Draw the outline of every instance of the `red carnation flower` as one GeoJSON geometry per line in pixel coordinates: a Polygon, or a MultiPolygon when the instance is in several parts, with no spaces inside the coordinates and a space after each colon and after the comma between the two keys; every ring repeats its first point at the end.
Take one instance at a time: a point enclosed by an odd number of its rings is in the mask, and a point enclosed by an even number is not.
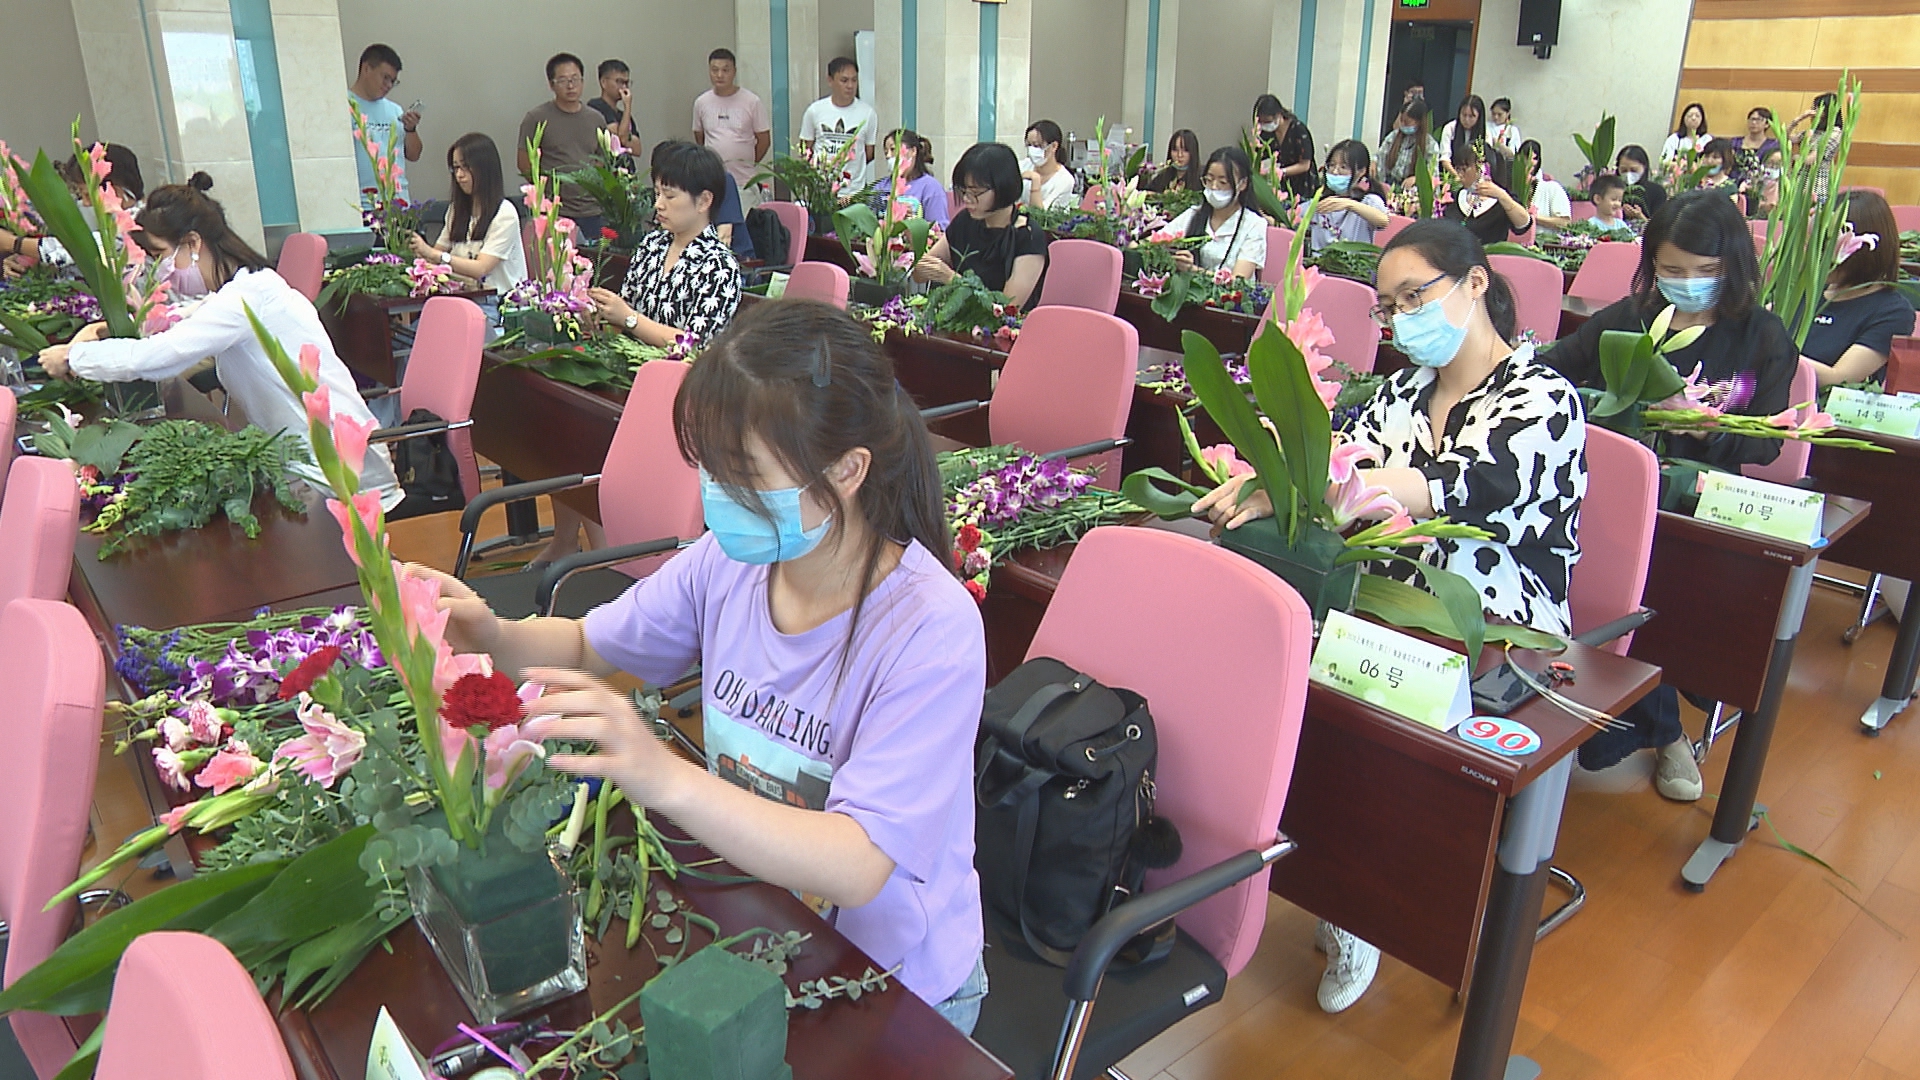
{"type": "Polygon", "coordinates": [[[987,592],[986,588],[977,581],[972,579],[969,579],[964,582],[965,587],[977,602],[983,602],[986,597],[987,592]]]}
{"type": "Polygon", "coordinates": [[[981,532],[975,524],[965,524],[958,530],[955,541],[962,552],[971,552],[977,549],[981,541],[981,532]]]}
{"type": "Polygon", "coordinates": [[[472,673],[460,676],[442,697],[441,716],[452,726],[458,728],[483,727],[490,731],[505,725],[519,722],[523,716],[523,706],[513,680],[502,672],[495,671],[487,675],[472,673]]]}
{"type": "Polygon", "coordinates": [[[299,694],[310,690],[315,681],[326,674],[342,656],[342,650],[337,646],[326,646],[312,652],[281,680],[277,696],[281,700],[291,700],[299,694]]]}
{"type": "Polygon", "coordinates": [[[604,240],[613,241],[619,239],[619,233],[613,228],[603,226],[600,231],[600,235],[604,240]]]}

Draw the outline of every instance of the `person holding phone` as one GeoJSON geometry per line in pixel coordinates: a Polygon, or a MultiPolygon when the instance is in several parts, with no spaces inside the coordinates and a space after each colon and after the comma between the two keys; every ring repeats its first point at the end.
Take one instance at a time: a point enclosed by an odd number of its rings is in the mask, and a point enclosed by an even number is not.
{"type": "MultiPolygon", "coordinates": [[[[357,77],[350,87],[350,97],[364,118],[368,135],[378,149],[389,145],[394,125],[398,124],[404,132],[401,142],[404,161],[395,160],[399,197],[409,199],[404,163],[421,160],[424,145],[417,130],[421,119],[421,103],[417,101],[404,110],[389,97],[398,84],[402,64],[397,52],[387,45],[376,43],[366,47],[360,56],[357,77]]],[[[360,189],[363,193],[375,187],[373,164],[365,147],[356,141],[354,149],[360,189]]]]}

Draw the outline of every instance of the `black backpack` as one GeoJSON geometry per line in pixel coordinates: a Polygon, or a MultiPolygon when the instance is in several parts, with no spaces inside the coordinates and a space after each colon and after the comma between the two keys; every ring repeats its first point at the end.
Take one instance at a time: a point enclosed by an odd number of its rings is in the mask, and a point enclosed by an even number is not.
{"type": "Polygon", "coordinates": [[[783,266],[789,263],[789,240],[788,231],[778,215],[772,211],[757,206],[745,214],[745,228],[757,258],[769,266],[783,266]]]}
{"type": "MultiPolygon", "coordinates": [[[[405,495],[404,500],[385,515],[389,521],[465,508],[466,500],[457,458],[449,444],[446,431],[388,443],[395,474],[405,495]]],[[[410,412],[402,426],[443,422],[442,418],[425,409],[415,409],[410,412]]]]}
{"type": "MultiPolygon", "coordinates": [[[[1017,927],[1030,949],[1048,962],[1064,967],[1074,947],[1103,914],[1139,890],[1147,869],[1171,865],[1180,857],[1177,831],[1153,814],[1153,776],[1158,751],[1153,722],[1144,699],[1129,690],[1109,688],[1055,660],[1039,657],[1023,664],[986,694],[975,763],[976,817],[976,862],[988,911],[1017,927]]],[[[1174,941],[1171,922],[1130,945],[1121,960],[1138,963],[1164,956],[1174,941]]]]}

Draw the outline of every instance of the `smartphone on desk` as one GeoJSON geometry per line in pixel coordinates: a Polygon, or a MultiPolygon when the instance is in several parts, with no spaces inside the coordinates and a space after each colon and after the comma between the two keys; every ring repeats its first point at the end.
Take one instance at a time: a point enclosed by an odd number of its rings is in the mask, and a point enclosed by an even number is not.
{"type": "MultiPolygon", "coordinates": [[[[1535,689],[1522,680],[1509,660],[1475,678],[1471,685],[1471,698],[1476,715],[1506,716],[1536,694],[1535,689]]],[[[1642,608],[1629,615],[1596,628],[1583,635],[1575,635],[1572,640],[1583,645],[1598,646],[1634,631],[1653,618],[1656,613],[1650,609],[1642,608]]],[[[1535,676],[1535,681],[1540,681],[1545,676],[1535,676]]]]}

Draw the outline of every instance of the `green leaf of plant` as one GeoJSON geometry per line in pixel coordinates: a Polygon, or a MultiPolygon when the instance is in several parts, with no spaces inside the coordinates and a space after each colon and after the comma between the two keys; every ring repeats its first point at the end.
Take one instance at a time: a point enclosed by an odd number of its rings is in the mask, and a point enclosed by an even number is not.
{"type": "Polygon", "coordinates": [[[1206,489],[1191,484],[1157,467],[1137,471],[1125,477],[1120,487],[1121,494],[1132,502],[1166,520],[1178,520],[1191,517],[1193,501],[1207,493],[1206,489]],[[1161,487],[1162,482],[1177,487],[1177,493],[1169,493],[1161,487]]]}
{"type": "Polygon", "coordinates": [[[868,241],[879,228],[879,220],[872,208],[864,203],[855,203],[837,210],[833,219],[837,236],[850,252],[868,241]]]}
{"type": "Polygon", "coordinates": [[[1546,253],[1540,250],[1511,241],[1499,241],[1485,246],[1484,250],[1488,255],[1501,254],[1520,256],[1549,262],[1554,261],[1546,253]]]}
{"type": "Polygon", "coordinates": [[[1686,383],[1664,356],[1655,353],[1644,366],[1645,376],[1639,394],[1641,400],[1649,402],[1659,402],[1678,394],[1684,389],[1686,383]]]}
{"type": "Polygon", "coordinates": [[[11,346],[29,355],[35,354],[49,347],[50,343],[47,337],[29,320],[24,316],[0,310],[0,325],[4,325],[11,337],[11,346]]]}
{"type": "Polygon", "coordinates": [[[172,926],[204,904],[229,895],[251,899],[288,865],[284,861],[246,865],[217,873],[201,875],[159,891],[112,912],[62,943],[45,961],[31,969],[0,994],[0,1016],[18,1009],[74,1016],[101,1010],[107,1005],[104,991],[97,1000],[70,1001],[66,991],[85,980],[113,970],[128,944],[138,935],[172,926]]]}
{"type": "Polygon", "coordinates": [[[293,1003],[293,1007],[306,1008],[321,1001],[356,968],[373,947],[410,918],[410,914],[403,910],[383,919],[378,912],[371,912],[356,922],[342,926],[296,946],[289,955],[283,979],[282,999],[293,1003]],[[316,975],[321,977],[303,994],[299,993],[301,986],[316,975]]]}
{"type": "Polygon", "coordinates": [[[102,1048],[106,1025],[104,1019],[79,1047],[74,1055],[55,1076],[53,1080],[92,1080],[102,1048]]]}
{"type": "Polygon", "coordinates": [[[1401,622],[1396,616],[1377,611],[1363,603],[1357,605],[1401,625],[1412,625],[1462,641],[1469,660],[1476,664],[1488,630],[1478,590],[1459,575],[1403,556],[1387,555],[1388,559],[1414,566],[1429,586],[1426,592],[1392,579],[1382,579],[1401,585],[1404,590],[1432,597],[1431,605],[1404,592],[1372,584],[1370,580],[1381,575],[1362,575],[1360,594],[1366,596],[1370,588],[1376,598],[1383,593],[1399,595],[1402,609],[1398,614],[1421,619],[1417,622],[1401,622]]]}
{"type": "Polygon", "coordinates": [[[1250,185],[1254,193],[1256,202],[1262,212],[1269,217],[1283,222],[1287,220],[1287,213],[1284,205],[1267,179],[1256,169],[1250,180],[1250,185]]]}
{"type": "MultiPolygon", "coordinates": [[[[1360,578],[1356,608],[1394,625],[1449,636],[1454,636],[1453,621],[1446,608],[1432,593],[1384,575],[1363,573],[1360,578]]],[[[1564,649],[1567,643],[1556,636],[1527,627],[1508,624],[1485,624],[1485,640],[1509,642],[1518,647],[1546,650],[1564,649]]]]}
{"type": "MultiPolygon", "coordinates": [[[[111,274],[100,252],[99,242],[87,224],[77,201],[63,179],[59,176],[45,151],[41,149],[30,169],[22,168],[19,162],[12,163],[33,206],[50,233],[62,242],[101,308],[102,316],[111,337],[134,337],[138,333],[127,306],[124,284],[111,274]]],[[[103,230],[113,228],[112,222],[101,222],[103,230]]]]}
{"type": "MultiPolygon", "coordinates": [[[[1265,414],[1275,423],[1296,501],[1304,504],[1305,519],[1297,512],[1285,515],[1289,537],[1297,541],[1299,522],[1314,517],[1323,506],[1328,480],[1331,432],[1331,416],[1317,395],[1302,352],[1277,326],[1272,326],[1249,346],[1248,363],[1254,394],[1265,414]]],[[[1276,498],[1275,512],[1283,512],[1276,498]]]]}
{"type": "Polygon", "coordinates": [[[281,874],[247,905],[208,929],[208,933],[226,945],[242,963],[250,968],[330,930],[357,921],[373,910],[379,897],[358,865],[359,854],[376,830],[369,824],[352,830],[312,850],[287,865],[281,874]]]}
{"type": "Polygon", "coordinates": [[[1430,218],[1433,213],[1435,198],[1435,183],[1432,171],[1427,167],[1416,168],[1416,190],[1422,219],[1430,218]]]}
{"type": "Polygon", "coordinates": [[[1294,505],[1294,496],[1286,463],[1274,438],[1260,420],[1243,387],[1233,381],[1213,344],[1200,334],[1190,330],[1182,333],[1185,371],[1194,394],[1235,447],[1241,459],[1252,465],[1258,475],[1258,481],[1268,492],[1278,513],[1294,505]]]}
{"type": "Polygon", "coordinates": [[[1608,330],[1602,332],[1598,350],[1600,359],[1602,383],[1609,391],[1622,392],[1640,335],[1630,331],[1608,330]]]}

